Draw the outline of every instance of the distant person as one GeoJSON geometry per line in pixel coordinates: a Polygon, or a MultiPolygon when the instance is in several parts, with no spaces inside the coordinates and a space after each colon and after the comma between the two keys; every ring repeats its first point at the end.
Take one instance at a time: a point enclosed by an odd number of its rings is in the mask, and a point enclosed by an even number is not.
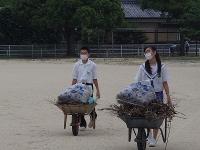
{"type": "MultiPolygon", "coordinates": [[[[79,61],[75,63],[73,71],[73,76],[72,85],[76,84],[77,83],[82,83],[88,86],[91,86],[93,91],[93,84],[95,85],[96,89],[96,98],[100,98],[100,92],[98,84],[97,75],[97,73],[96,64],[92,61],[89,59],[90,54],[89,56],[89,52],[90,53],[88,48],[86,47],[82,47],[80,50],[80,59],[79,61]]],[[[88,125],[89,128],[92,128],[94,125],[95,120],[97,117],[97,115],[95,109],[91,112],[90,117],[90,122],[88,125]]],[[[87,125],[86,120],[85,121],[84,115],[81,116],[80,127],[85,127],[86,129],[87,125]]]]}
{"type": "MultiPolygon", "coordinates": [[[[167,102],[171,107],[172,105],[168,83],[169,78],[167,69],[165,64],[162,64],[161,61],[160,57],[155,47],[149,46],[144,49],[144,52],[146,60],[144,64],[140,65],[138,72],[136,76],[136,80],[137,82],[141,81],[145,81],[148,80],[151,84],[154,89],[155,89],[156,95],[156,99],[158,103],[164,103],[164,91],[165,93],[167,98],[167,102]]],[[[155,147],[156,143],[157,136],[158,132],[158,129],[153,129],[153,133],[151,130],[149,136],[147,139],[148,140],[147,143],[148,143],[150,147],[155,147]]]]}
{"type": "Polygon", "coordinates": [[[174,56],[174,53],[176,50],[177,45],[175,44],[174,44],[170,46],[170,55],[173,56],[174,56]]]}
{"type": "Polygon", "coordinates": [[[187,39],[185,42],[185,50],[187,56],[189,51],[190,45],[188,40],[187,39]]]}

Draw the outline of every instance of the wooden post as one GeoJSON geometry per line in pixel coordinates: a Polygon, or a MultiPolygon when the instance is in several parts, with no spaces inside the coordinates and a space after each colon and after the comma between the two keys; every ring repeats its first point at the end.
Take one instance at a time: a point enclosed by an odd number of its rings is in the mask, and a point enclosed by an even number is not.
{"type": "Polygon", "coordinates": [[[32,56],[31,56],[33,60],[33,52],[34,46],[32,44],[31,53],[32,56]]]}
{"type": "Polygon", "coordinates": [[[10,52],[11,50],[11,45],[9,45],[8,57],[9,56],[10,58],[11,54],[10,52]]]}
{"type": "Polygon", "coordinates": [[[123,56],[123,46],[121,44],[121,59],[123,56]]]}

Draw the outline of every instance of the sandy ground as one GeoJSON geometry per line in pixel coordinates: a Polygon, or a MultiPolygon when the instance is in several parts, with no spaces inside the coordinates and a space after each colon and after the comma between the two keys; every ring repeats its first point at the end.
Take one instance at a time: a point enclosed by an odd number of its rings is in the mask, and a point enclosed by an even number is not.
{"type": "MultiPolygon", "coordinates": [[[[56,98],[62,88],[70,84],[71,80],[71,74],[73,63],[65,60],[35,61],[27,60],[0,60],[0,123],[0,150],[132,150],[137,149],[134,142],[129,143],[127,139],[127,130],[126,126],[121,120],[107,112],[98,111],[97,130],[88,129],[81,131],[78,137],[72,136],[70,125],[70,119],[66,130],[63,130],[63,115],[60,110],[47,101],[56,98]]],[[[173,120],[168,150],[200,150],[200,116],[200,82],[199,78],[200,72],[200,62],[188,63],[172,61],[167,61],[168,66],[171,76],[171,92],[180,107],[176,108],[187,115],[187,120],[177,119],[173,120]]],[[[138,64],[141,60],[135,64],[129,65],[114,64],[116,63],[107,64],[98,62],[99,79],[102,97],[98,102],[98,108],[106,107],[115,102],[115,96],[118,91],[128,84],[132,82],[137,70],[138,64]]],[[[165,146],[160,139],[156,148],[146,148],[149,149],[162,150],[165,146]]]]}

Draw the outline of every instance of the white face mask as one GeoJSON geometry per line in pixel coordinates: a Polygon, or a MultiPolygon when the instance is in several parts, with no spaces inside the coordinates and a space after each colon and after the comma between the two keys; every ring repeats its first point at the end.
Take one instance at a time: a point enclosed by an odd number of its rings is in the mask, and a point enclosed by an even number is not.
{"type": "Polygon", "coordinates": [[[145,57],[147,60],[151,60],[153,57],[154,56],[150,53],[146,53],[145,56],[145,57]]]}
{"type": "Polygon", "coordinates": [[[88,55],[80,55],[81,60],[85,60],[84,61],[88,59],[88,55]]]}

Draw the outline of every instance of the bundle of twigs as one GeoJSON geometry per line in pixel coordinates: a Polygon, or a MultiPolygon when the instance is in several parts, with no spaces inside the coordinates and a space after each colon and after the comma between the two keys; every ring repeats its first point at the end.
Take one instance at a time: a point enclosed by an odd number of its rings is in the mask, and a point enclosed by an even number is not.
{"type": "Polygon", "coordinates": [[[126,103],[121,103],[117,105],[115,104],[112,105],[108,108],[102,110],[111,110],[112,113],[119,116],[124,115],[128,115],[132,117],[143,117],[149,120],[156,119],[162,119],[167,118],[171,121],[174,117],[185,118],[177,115],[183,115],[181,116],[185,115],[181,113],[176,111],[173,107],[166,104],[156,103],[151,103],[148,105],[142,105],[126,103]]]}

